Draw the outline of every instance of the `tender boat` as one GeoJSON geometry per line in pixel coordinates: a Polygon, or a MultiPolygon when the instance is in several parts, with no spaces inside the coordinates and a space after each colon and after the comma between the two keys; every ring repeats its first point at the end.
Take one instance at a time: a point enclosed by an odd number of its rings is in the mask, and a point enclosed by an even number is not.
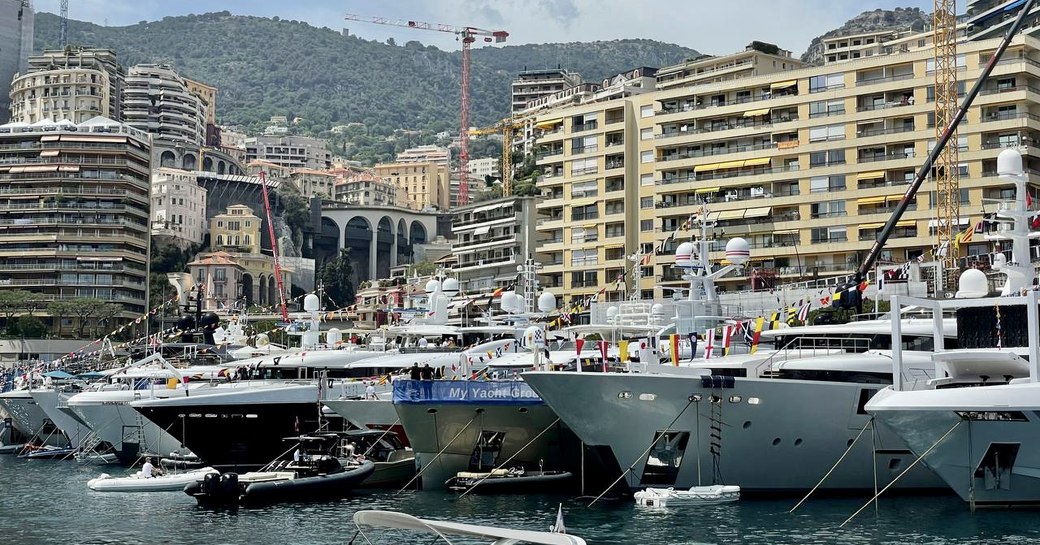
{"type": "Polygon", "coordinates": [[[669,504],[678,505],[712,505],[730,502],[738,500],[740,496],[740,486],[712,485],[693,487],[687,490],[676,490],[672,488],[649,488],[636,492],[633,496],[637,505],[652,507],[665,507],[669,504]]]}
{"type": "Polygon", "coordinates": [[[63,459],[72,457],[78,450],[70,447],[58,447],[47,445],[42,446],[30,443],[25,445],[17,456],[18,458],[31,459],[63,459]]]}
{"type": "MultiPolygon", "coordinates": [[[[439,536],[443,542],[452,543],[444,534],[488,539],[491,544],[500,544],[527,543],[549,545],[585,545],[586,541],[581,537],[563,533],[562,517],[558,516],[555,528],[559,531],[548,532],[502,528],[489,526],[423,519],[399,512],[376,510],[362,510],[354,513],[353,520],[358,529],[357,534],[364,537],[360,526],[367,526],[394,529],[410,530],[439,536]]],[[[366,535],[364,543],[371,543],[366,535]]]]}
{"type": "Polygon", "coordinates": [[[167,474],[159,476],[145,477],[140,472],[124,477],[115,477],[107,473],[103,473],[97,477],[88,481],[87,485],[91,490],[107,492],[146,492],[169,491],[182,491],[186,485],[194,483],[210,474],[220,475],[214,468],[207,467],[200,469],[179,473],[167,474]]]}
{"type": "Polygon", "coordinates": [[[200,506],[207,507],[261,506],[275,503],[332,500],[344,497],[374,472],[376,466],[370,461],[357,462],[353,459],[343,461],[329,453],[338,447],[338,443],[327,436],[302,436],[285,439],[297,442],[299,446],[288,460],[280,459],[265,466],[262,470],[240,474],[229,472],[220,475],[210,474],[184,487],[184,492],[195,498],[200,506]]]}
{"type": "Polygon", "coordinates": [[[447,488],[454,491],[467,492],[471,490],[476,493],[530,493],[534,492],[543,493],[562,488],[573,480],[573,473],[566,471],[528,471],[521,467],[495,469],[489,472],[460,472],[444,484],[447,488]]]}
{"type": "Polygon", "coordinates": [[[339,433],[341,453],[348,457],[354,455],[373,462],[375,466],[374,472],[360,486],[367,488],[399,487],[409,482],[416,474],[414,455],[411,449],[405,446],[399,436],[391,430],[353,430],[339,433]]]}

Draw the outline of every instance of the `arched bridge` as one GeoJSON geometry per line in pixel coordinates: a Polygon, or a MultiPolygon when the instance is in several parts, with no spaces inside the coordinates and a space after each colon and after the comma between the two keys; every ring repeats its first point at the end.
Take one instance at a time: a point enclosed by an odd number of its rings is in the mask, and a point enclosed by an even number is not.
{"type": "Polygon", "coordinates": [[[321,237],[330,241],[335,236],[337,251],[348,246],[359,264],[358,277],[362,280],[388,277],[390,268],[399,264],[412,263],[414,254],[413,245],[430,242],[437,234],[437,212],[423,212],[402,208],[379,206],[333,205],[322,205],[321,237]]]}

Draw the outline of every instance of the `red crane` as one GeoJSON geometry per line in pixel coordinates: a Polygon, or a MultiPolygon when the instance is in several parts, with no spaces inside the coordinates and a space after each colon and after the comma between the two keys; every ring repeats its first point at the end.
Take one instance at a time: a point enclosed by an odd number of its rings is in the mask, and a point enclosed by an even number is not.
{"type": "Polygon", "coordinates": [[[458,205],[465,205],[469,203],[468,186],[468,161],[469,123],[468,116],[469,104],[470,52],[471,44],[475,42],[478,36],[482,36],[485,43],[493,42],[498,43],[505,42],[509,32],[500,30],[494,31],[467,26],[459,26],[416,21],[392,20],[382,17],[365,17],[357,15],[347,14],[344,19],[422,30],[427,30],[452,33],[461,37],[462,45],[461,105],[460,114],[460,129],[459,178],[458,205]]]}
{"type": "Polygon", "coordinates": [[[274,269],[281,311],[284,322],[289,323],[289,318],[280,266],[278,257],[277,240],[274,229],[273,224],[270,203],[267,188],[266,177],[264,172],[260,170],[259,175],[261,181],[262,193],[266,216],[272,248],[272,252],[274,263],[274,269]]]}

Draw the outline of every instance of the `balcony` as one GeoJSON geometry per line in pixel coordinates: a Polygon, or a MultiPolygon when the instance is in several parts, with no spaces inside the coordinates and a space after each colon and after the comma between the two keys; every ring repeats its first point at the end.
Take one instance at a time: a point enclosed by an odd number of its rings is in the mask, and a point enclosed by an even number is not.
{"type": "Polygon", "coordinates": [[[863,155],[857,158],[857,163],[867,163],[893,160],[915,158],[915,151],[909,151],[907,152],[895,152],[880,154],[863,155]]]}
{"type": "Polygon", "coordinates": [[[858,112],[874,111],[913,105],[907,101],[889,101],[887,102],[883,102],[858,106],[856,110],[858,112]]]}
{"type": "Polygon", "coordinates": [[[712,147],[705,149],[675,153],[668,155],[662,155],[659,160],[662,161],[670,161],[702,157],[728,154],[771,149],[775,149],[778,145],[772,142],[749,145],[742,145],[722,147],[712,147]]]}
{"type": "Polygon", "coordinates": [[[889,82],[906,80],[915,78],[913,72],[905,74],[895,75],[878,77],[874,78],[858,79],[856,83],[857,87],[867,85],[879,84],[889,82]]]}
{"type": "Polygon", "coordinates": [[[912,125],[906,126],[892,128],[881,128],[857,130],[856,135],[858,137],[869,137],[883,135],[895,134],[909,132],[913,132],[916,128],[912,125]]]}
{"type": "Polygon", "coordinates": [[[572,127],[572,132],[574,133],[587,131],[594,130],[598,128],[598,123],[595,121],[590,121],[590,122],[579,124],[575,123],[572,127]]]}

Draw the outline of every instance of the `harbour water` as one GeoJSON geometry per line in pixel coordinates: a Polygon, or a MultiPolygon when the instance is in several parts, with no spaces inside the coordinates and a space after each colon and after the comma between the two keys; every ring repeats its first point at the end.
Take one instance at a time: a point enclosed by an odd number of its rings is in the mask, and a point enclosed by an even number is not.
{"type": "MultiPolygon", "coordinates": [[[[813,499],[793,516],[787,513],[796,500],[745,500],[720,506],[658,509],[637,508],[631,501],[600,502],[589,509],[587,501],[555,496],[464,496],[431,491],[396,494],[392,491],[364,492],[343,501],[320,504],[279,505],[262,509],[242,509],[235,512],[214,512],[197,508],[193,499],[179,492],[140,494],[101,493],[88,490],[86,481],[102,472],[123,472],[122,467],[85,465],[70,461],[19,460],[9,455],[0,455],[0,535],[10,544],[65,543],[114,545],[131,544],[234,544],[267,545],[296,544],[347,544],[356,533],[350,517],[358,509],[393,509],[428,518],[542,530],[554,522],[558,503],[563,503],[567,530],[584,537],[590,544],[836,544],[1011,544],[1040,542],[1035,510],[1006,510],[970,513],[967,506],[953,495],[881,498],[878,515],[870,508],[842,530],[837,526],[864,503],[865,498],[813,499]]],[[[401,535],[369,534],[375,543],[413,543],[401,535]]],[[[417,542],[434,543],[427,535],[417,542]]]]}

